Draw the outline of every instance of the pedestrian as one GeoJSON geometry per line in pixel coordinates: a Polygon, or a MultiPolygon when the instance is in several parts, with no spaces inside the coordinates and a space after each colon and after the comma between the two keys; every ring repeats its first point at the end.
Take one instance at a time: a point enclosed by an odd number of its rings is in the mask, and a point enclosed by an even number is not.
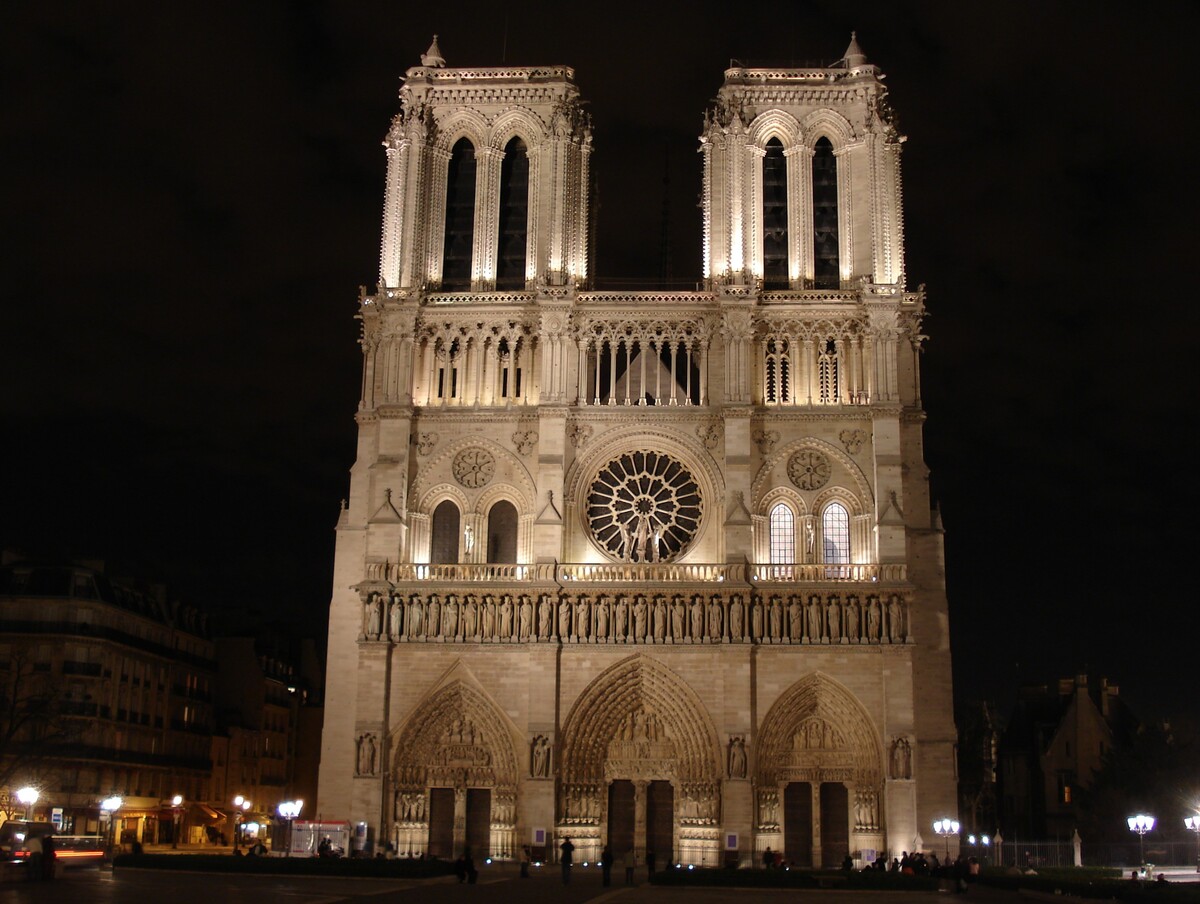
{"type": "Polygon", "coordinates": [[[531,851],[529,846],[525,844],[522,848],[520,859],[520,878],[529,879],[530,875],[529,871],[531,858],[531,851]]]}
{"type": "Polygon", "coordinates": [[[606,845],[603,850],[600,860],[602,871],[602,882],[603,886],[610,886],[611,882],[611,872],[614,859],[610,846],[606,845]]]}
{"type": "Polygon", "coordinates": [[[764,868],[770,869],[774,863],[774,856],[771,848],[768,845],[762,856],[762,861],[764,868]]]}
{"type": "Polygon", "coordinates": [[[572,867],[574,846],[571,841],[568,835],[560,846],[561,855],[560,860],[562,868],[562,876],[564,884],[570,884],[570,872],[572,867]]]}
{"type": "Polygon", "coordinates": [[[469,847],[464,847],[462,856],[464,869],[468,884],[476,884],[478,875],[471,852],[469,847]]]}
{"type": "Polygon", "coordinates": [[[31,833],[26,838],[24,846],[28,854],[27,873],[27,880],[36,881],[42,879],[42,868],[43,848],[41,838],[31,833]]]}
{"type": "Polygon", "coordinates": [[[47,835],[42,839],[43,853],[43,861],[42,878],[45,880],[53,880],[55,871],[56,861],[56,845],[52,835],[47,835]]]}
{"type": "Polygon", "coordinates": [[[634,849],[631,846],[625,853],[623,859],[623,863],[625,871],[625,885],[634,884],[634,871],[636,864],[636,857],[634,849]]]}
{"type": "Polygon", "coordinates": [[[648,874],[648,880],[652,877],[655,870],[655,853],[651,850],[647,849],[645,856],[645,860],[648,874]]]}

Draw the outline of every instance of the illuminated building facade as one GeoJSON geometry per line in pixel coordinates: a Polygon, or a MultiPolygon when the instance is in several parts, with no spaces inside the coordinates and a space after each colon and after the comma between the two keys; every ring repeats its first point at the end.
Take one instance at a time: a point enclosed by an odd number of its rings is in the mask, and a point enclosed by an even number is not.
{"type": "Polygon", "coordinates": [[[405,853],[513,855],[525,843],[553,848],[569,835],[580,859],[596,858],[605,843],[695,865],[757,859],[768,846],[802,867],[919,848],[934,818],[954,814],[954,732],[941,528],[929,499],[918,364],[925,297],[905,286],[898,136],[879,71],[853,42],[835,65],[806,69],[731,68],[703,122],[703,290],[687,292],[593,291],[589,254],[591,126],[569,66],[449,69],[434,42],[401,84],[401,109],[386,137],[387,173],[379,289],[361,294],[363,375],[357,458],[338,528],[318,809],[328,818],[352,818],[405,853]]]}

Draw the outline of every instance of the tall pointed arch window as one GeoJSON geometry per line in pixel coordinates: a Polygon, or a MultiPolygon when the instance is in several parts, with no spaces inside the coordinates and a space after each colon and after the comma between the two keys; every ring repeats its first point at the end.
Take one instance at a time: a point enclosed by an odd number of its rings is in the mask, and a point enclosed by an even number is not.
{"type": "Polygon", "coordinates": [[[763,283],[765,288],[785,289],[789,287],[788,260],[788,201],[786,160],[782,144],[777,137],[767,142],[762,164],[763,203],[762,212],[763,236],[763,283]]]}
{"type": "Polygon", "coordinates": [[[452,564],[458,562],[459,552],[459,540],[460,512],[458,507],[452,500],[444,500],[435,509],[432,516],[431,535],[431,548],[430,563],[435,564],[452,564]]]}
{"type": "Polygon", "coordinates": [[[517,563],[517,555],[518,516],[515,506],[507,500],[500,500],[489,509],[487,524],[487,563],[517,563]]]}
{"type": "Polygon", "coordinates": [[[834,339],[827,339],[818,343],[818,373],[819,395],[821,404],[837,404],[840,400],[840,371],[837,344],[834,339]]]}
{"type": "Polygon", "coordinates": [[[840,264],[839,259],[837,161],[830,140],[823,137],[815,145],[812,166],[814,284],[816,288],[838,288],[840,284],[840,264]]]}
{"type": "Polygon", "coordinates": [[[849,516],[846,508],[840,502],[832,502],[822,511],[822,532],[823,560],[828,565],[849,565],[851,560],[849,516]]]}
{"type": "Polygon", "coordinates": [[[476,159],[474,145],[465,137],[458,140],[454,146],[448,168],[446,194],[445,231],[442,272],[442,289],[449,291],[469,290],[471,286],[475,209],[476,173],[476,159]]]}
{"type": "Polygon", "coordinates": [[[785,504],[781,502],[774,506],[769,513],[769,546],[770,564],[791,564],[796,561],[795,552],[795,520],[792,510],[785,504]]]}
{"type": "Polygon", "coordinates": [[[501,170],[498,248],[496,278],[496,289],[519,290],[525,288],[528,227],[529,161],[526,145],[521,138],[515,137],[506,144],[501,170]]]}
{"type": "Polygon", "coordinates": [[[791,378],[788,340],[780,337],[773,337],[768,339],[765,345],[764,374],[764,401],[768,404],[785,404],[791,401],[791,378]]]}

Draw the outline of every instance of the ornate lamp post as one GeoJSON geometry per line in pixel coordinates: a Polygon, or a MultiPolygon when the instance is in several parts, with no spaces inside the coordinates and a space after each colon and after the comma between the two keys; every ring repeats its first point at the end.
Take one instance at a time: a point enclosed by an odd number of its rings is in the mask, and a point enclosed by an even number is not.
{"type": "Polygon", "coordinates": [[[244,816],[244,812],[249,810],[252,805],[250,801],[241,795],[237,795],[234,799],[233,803],[237,809],[235,817],[235,826],[234,839],[235,837],[234,852],[236,853],[240,851],[240,837],[244,816]]]}
{"type": "Polygon", "coordinates": [[[1138,834],[1139,838],[1140,860],[1141,865],[1145,863],[1144,848],[1144,835],[1153,829],[1155,824],[1155,817],[1140,814],[1127,818],[1127,823],[1130,830],[1138,834]]]}
{"type": "Polygon", "coordinates": [[[183,798],[181,795],[175,795],[172,799],[173,831],[172,836],[172,849],[178,849],[178,838],[180,826],[183,798]]]}
{"type": "Polygon", "coordinates": [[[1196,835],[1197,843],[1197,872],[1200,873],[1200,814],[1185,817],[1184,821],[1187,829],[1191,831],[1196,835]]]}
{"type": "Polygon", "coordinates": [[[303,801],[299,799],[292,801],[286,801],[279,804],[277,809],[279,814],[287,823],[287,836],[285,852],[285,857],[290,857],[292,821],[299,815],[303,805],[303,801]]]}
{"type": "Polygon", "coordinates": [[[945,838],[946,849],[945,850],[947,862],[949,859],[949,837],[953,835],[958,835],[960,828],[960,822],[947,818],[933,821],[933,828],[936,834],[945,838]]]}
{"type": "Polygon", "coordinates": [[[111,854],[113,843],[115,815],[116,811],[119,810],[123,803],[123,799],[119,796],[112,796],[101,801],[100,808],[107,821],[106,838],[106,850],[105,855],[107,859],[111,854]]]}
{"type": "Polygon", "coordinates": [[[32,820],[32,808],[36,803],[40,796],[38,790],[30,786],[26,786],[17,791],[17,797],[19,802],[25,806],[25,813],[24,817],[26,821],[32,820]]]}

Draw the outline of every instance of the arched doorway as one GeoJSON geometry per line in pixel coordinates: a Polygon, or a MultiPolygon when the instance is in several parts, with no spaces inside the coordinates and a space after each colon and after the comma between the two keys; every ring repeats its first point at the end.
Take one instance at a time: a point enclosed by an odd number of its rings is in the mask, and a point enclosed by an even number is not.
{"type": "Polygon", "coordinates": [[[395,737],[392,765],[392,837],[401,856],[423,854],[451,859],[468,845],[475,857],[512,858],[514,851],[518,770],[512,731],[504,717],[481,691],[458,680],[431,694],[406,721],[395,737]]]}
{"type": "Polygon", "coordinates": [[[605,844],[610,844],[618,860],[631,846],[641,859],[652,850],[659,865],[673,861],[717,865],[720,847],[721,789],[718,742],[711,720],[695,692],[665,666],[644,656],[636,656],[614,665],[597,677],[581,694],[564,724],[556,822],[559,837],[570,836],[581,858],[596,858],[605,844]]]}
{"type": "Polygon", "coordinates": [[[879,809],[883,777],[881,743],[866,711],[846,688],[816,673],[796,683],[777,700],[765,718],[760,734],[756,796],[756,847],[760,852],[770,846],[799,867],[837,867],[851,850],[883,847],[879,809]]]}

